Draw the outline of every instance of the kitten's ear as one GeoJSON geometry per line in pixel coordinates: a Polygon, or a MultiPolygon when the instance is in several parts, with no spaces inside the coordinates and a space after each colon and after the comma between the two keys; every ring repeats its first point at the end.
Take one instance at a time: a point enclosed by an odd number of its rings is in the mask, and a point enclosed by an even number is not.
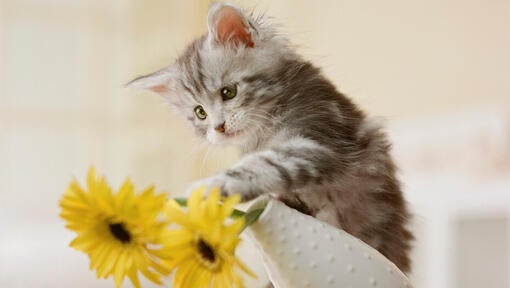
{"type": "Polygon", "coordinates": [[[175,77],[175,67],[171,66],[147,75],[138,77],[126,84],[124,87],[139,90],[148,90],[156,93],[162,95],[168,94],[173,86],[173,80],[175,77]]]}
{"type": "Polygon", "coordinates": [[[248,20],[248,18],[241,9],[229,4],[215,3],[210,6],[207,19],[208,24],[209,36],[216,42],[222,44],[232,44],[236,45],[241,44],[252,48],[254,45],[252,32],[255,30],[248,20]]]}

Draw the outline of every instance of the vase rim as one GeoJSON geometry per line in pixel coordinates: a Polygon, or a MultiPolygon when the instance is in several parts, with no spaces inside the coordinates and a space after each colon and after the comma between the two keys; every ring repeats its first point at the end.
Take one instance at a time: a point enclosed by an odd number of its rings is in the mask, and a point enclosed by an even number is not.
{"type": "Polygon", "coordinates": [[[264,211],[260,214],[259,219],[263,218],[274,204],[277,200],[270,196],[266,195],[262,195],[253,200],[249,205],[246,210],[246,213],[259,209],[264,209],[264,211]]]}

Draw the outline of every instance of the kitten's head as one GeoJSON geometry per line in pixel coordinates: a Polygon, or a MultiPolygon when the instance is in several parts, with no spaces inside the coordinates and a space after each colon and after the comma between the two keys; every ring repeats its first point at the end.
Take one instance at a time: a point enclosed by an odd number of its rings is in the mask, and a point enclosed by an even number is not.
{"type": "Polygon", "coordinates": [[[208,25],[208,33],[192,43],[173,65],[151,74],[137,78],[127,85],[132,87],[150,90],[159,94],[168,100],[192,125],[198,134],[214,144],[246,144],[255,140],[276,124],[270,113],[276,101],[275,96],[284,88],[267,80],[279,70],[285,58],[293,57],[286,44],[286,40],[275,33],[264,17],[252,17],[239,8],[228,4],[214,4],[210,7],[207,19],[208,25]]]}

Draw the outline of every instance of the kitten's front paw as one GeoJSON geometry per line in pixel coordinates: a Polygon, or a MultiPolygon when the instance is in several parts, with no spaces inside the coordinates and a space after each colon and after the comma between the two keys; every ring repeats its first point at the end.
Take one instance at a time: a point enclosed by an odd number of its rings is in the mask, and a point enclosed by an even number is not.
{"type": "Polygon", "coordinates": [[[242,181],[228,176],[224,174],[220,174],[211,177],[196,181],[188,189],[186,195],[189,197],[192,191],[200,188],[205,187],[205,196],[209,194],[212,189],[216,188],[220,189],[221,194],[224,198],[236,194],[240,194],[242,202],[253,199],[255,197],[250,195],[250,191],[249,184],[242,181]]]}
{"type": "Polygon", "coordinates": [[[190,185],[186,191],[186,196],[189,197],[193,191],[203,188],[205,189],[204,193],[204,197],[208,195],[212,189],[216,188],[220,189],[222,195],[224,194],[223,190],[223,186],[225,186],[225,181],[226,181],[225,177],[221,177],[221,175],[217,175],[215,176],[198,180],[194,182],[190,185]]]}
{"type": "Polygon", "coordinates": [[[243,202],[249,200],[247,197],[249,190],[249,183],[246,183],[238,179],[233,178],[226,176],[225,176],[227,179],[221,189],[221,191],[222,195],[226,196],[230,196],[236,194],[240,194],[241,196],[241,201],[243,202]]]}

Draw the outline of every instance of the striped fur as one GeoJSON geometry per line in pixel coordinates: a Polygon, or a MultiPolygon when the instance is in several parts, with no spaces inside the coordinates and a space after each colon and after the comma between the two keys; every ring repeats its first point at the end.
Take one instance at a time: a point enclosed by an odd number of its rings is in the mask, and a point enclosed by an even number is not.
{"type": "Polygon", "coordinates": [[[410,271],[409,249],[412,235],[405,227],[410,216],[396,174],[396,168],[390,156],[390,144],[378,123],[370,119],[348,98],[337,90],[314,65],[302,59],[289,47],[285,38],[278,34],[265,17],[249,15],[238,8],[227,4],[214,4],[209,15],[209,33],[193,42],[173,65],[157,72],[134,80],[130,85],[155,91],[167,99],[190,123],[198,135],[215,145],[235,144],[241,147],[244,157],[234,166],[218,175],[197,182],[193,186],[202,185],[219,186],[224,194],[241,193],[245,201],[263,194],[273,194],[292,207],[339,227],[356,236],[380,251],[404,271],[410,271]],[[253,47],[237,42],[221,41],[211,20],[222,8],[236,12],[242,21],[237,23],[249,31],[253,47]],[[219,89],[229,85],[237,86],[237,97],[224,102],[219,89]],[[204,121],[194,116],[194,108],[201,104],[208,115],[204,121]],[[224,122],[225,132],[213,129],[224,122]]]}

